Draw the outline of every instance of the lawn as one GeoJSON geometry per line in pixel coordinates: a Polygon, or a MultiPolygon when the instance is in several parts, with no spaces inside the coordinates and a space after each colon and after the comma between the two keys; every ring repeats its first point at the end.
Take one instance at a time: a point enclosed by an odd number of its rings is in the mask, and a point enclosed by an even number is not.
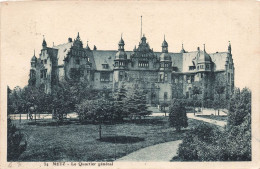
{"type": "Polygon", "coordinates": [[[207,115],[197,115],[197,117],[200,117],[209,119],[223,121],[227,121],[227,116],[221,116],[207,115]]]}
{"type": "MultiPolygon", "coordinates": [[[[57,126],[50,120],[40,121],[37,125],[28,123],[27,120],[22,120],[22,122],[19,126],[18,120],[14,121],[26,137],[28,144],[26,151],[20,156],[19,161],[112,161],[139,149],[160,143],[182,139],[184,135],[185,131],[178,133],[168,125],[168,117],[150,117],[138,123],[132,122],[110,125],[108,124],[102,125],[102,140],[99,140],[99,136],[98,132],[99,126],[92,124],[81,124],[76,121],[68,121],[66,124],[57,126]]],[[[193,127],[193,123],[196,123],[196,120],[189,119],[189,125],[193,127]]]]}

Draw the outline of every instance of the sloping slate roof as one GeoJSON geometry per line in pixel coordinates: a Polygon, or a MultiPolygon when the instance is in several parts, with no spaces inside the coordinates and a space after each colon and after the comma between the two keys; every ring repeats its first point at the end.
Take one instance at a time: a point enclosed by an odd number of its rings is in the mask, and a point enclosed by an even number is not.
{"type": "Polygon", "coordinates": [[[114,51],[96,50],[94,51],[93,52],[93,61],[90,57],[90,62],[92,63],[92,67],[97,70],[102,70],[106,71],[111,70],[109,71],[113,70],[113,67],[115,56],[117,52],[116,50],[114,51]],[[108,69],[103,69],[102,64],[109,64],[108,69]]]}
{"type": "MultiPolygon", "coordinates": [[[[113,66],[115,58],[115,56],[117,52],[117,50],[95,50],[97,51],[93,51],[93,55],[94,56],[90,57],[90,61],[92,64],[92,68],[97,70],[106,71],[110,70],[109,71],[113,70],[113,66]],[[109,66],[109,68],[107,69],[103,69],[102,64],[108,64],[109,66]]],[[[182,71],[182,63],[183,65],[182,57],[182,53],[169,53],[169,54],[171,57],[173,66],[178,67],[178,72],[181,71],[182,71]]],[[[134,53],[133,51],[125,51],[127,55],[127,59],[130,59],[130,55],[134,53]]],[[[161,52],[154,52],[157,56],[159,60],[159,56],[163,53],[161,52]]]]}
{"type": "Polygon", "coordinates": [[[71,42],[69,42],[67,43],[56,46],[55,46],[52,48],[58,49],[58,53],[57,58],[58,62],[58,66],[61,65],[65,64],[64,63],[64,61],[63,61],[70,49],[73,43],[71,42]]]}
{"type": "Polygon", "coordinates": [[[193,62],[193,58],[196,65],[197,63],[196,64],[197,60],[196,62],[197,59],[196,58],[198,53],[196,50],[195,52],[183,53],[183,72],[188,72],[189,70],[189,66],[194,66],[192,60],[193,62]]]}
{"type": "MultiPolygon", "coordinates": [[[[172,65],[173,67],[177,67],[178,68],[177,72],[182,72],[183,66],[182,68],[183,60],[182,53],[169,53],[171,52],[167,53],[171,56],[172,65]]],[[[162,53],[163,52],[153,52],[157,55],[158,59],[159,59],[159,58],[162,53]]]]}
{"type": "Polygon", "coordinates": [[[172,65],[173,67],[177,67],[178,68],[177,72],[182,72],[183,70],[183,54],[181,53],[168,53],[171,55],[172,59],[172,65]]]}
{"type": "Polygon", "coordinates": [[[214,61],[214,68],[215,66],[214,71],[222,70],[225,69],[226,59],[226,58],[228,55],[228,53],[226,52],[218,52],[220,53],[215,53],[209,54],[211,57],[213,63],[214,61]]]}

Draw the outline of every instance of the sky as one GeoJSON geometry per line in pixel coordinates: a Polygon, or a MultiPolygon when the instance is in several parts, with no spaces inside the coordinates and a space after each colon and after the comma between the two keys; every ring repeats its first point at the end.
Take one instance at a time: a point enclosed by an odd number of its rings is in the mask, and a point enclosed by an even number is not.
{"type": "Polygon", "coordinates": [[[50,1],[36,1],[32,2],[8,2],[2,4],[1,21],[1,85],[9,85],[12,89],[16,86],[23,87],[28,84],[30,65],[30,61],[35,49],[38,58],[41,48],[42,40],[44,35],[49,47],[67,42],[68,38],[76,38],[78,31],[85,47],[88,40],[91,48],[96,45],[98,50],[117,50],[117,45],[122,33],[125,44],[125,50],[133,50],[134,46],[139,44],[140,38],[140,17],[142,14],[143,22],[143,32],[147,38],[151,48],[155,51],[161,51],[161,45],[164,34],[169,45],[169,52],[180,52],[182,42],[186,51],[195,51],[198,47],[203,48],[203,44],[206,44],[206,51],[210,53],[227,51],[228,45],[228,41],[231,41],[232,51],[235,67],[235,86],[241,88],[246,86],[249,87],[260,86],[259,79],[259,68],[260,64],[259,59],[259,25],[259,4],[253,1],[173,1],[153,1],[149,2],[145,1],[130,1],[118,2],[92,1],[88,2],[84,1],[58,1],[54,2],[50,1]]]}

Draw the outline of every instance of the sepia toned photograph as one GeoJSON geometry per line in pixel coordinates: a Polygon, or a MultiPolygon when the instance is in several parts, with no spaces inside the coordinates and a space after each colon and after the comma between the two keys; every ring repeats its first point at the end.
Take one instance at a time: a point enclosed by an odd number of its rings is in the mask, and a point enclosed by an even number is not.
{"type": "Polygon", "coordinates": [[[0,168],[31,168],[35,167],[52,168],[60,167],[69,168],[95,167],[116,168],[190,168],[195,166],[207,168],[252,168],[259,167],[259,90],[260,84],[259,65],[259,34],[259,2],[253,1],[132,1],[23,1],[19,2],[1,2],[1,130],[1,159],[0,168]]]}

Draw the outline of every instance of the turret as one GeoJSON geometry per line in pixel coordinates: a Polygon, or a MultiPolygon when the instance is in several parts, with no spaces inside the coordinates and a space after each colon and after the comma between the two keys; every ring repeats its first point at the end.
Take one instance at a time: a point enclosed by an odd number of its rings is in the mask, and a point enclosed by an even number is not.
{"type": "Polygon", "coordinates": [[[231,44],[229,40],[228,52],[230,55],[231,53],[231,44]]]}
{"type": "Polygon", "coordinates": [[[127,67],[127,55],[125,51],[124,50],[124,45],[125,45],[124,41],[122,37],[122,35],[121,34],[121,38],[118,44],[118,52],[116,54],[114,62],[114,85],[118,84],[118,82],[122,81],[126,76],[125,70],[127,67]]]}
{"type": "Polygon", "coordinates": [[[170,54],[168,52],[168,44],[166,40],[165,41],[165,37],[164,35],[164,40],[162,44],[162,54],[160,56],[160,69],[159,78],[159,82],[166,82],[171,81],[170,78],[172,63],[170,54]]]}
{"type": "Polygon", "coordinates": [[[182,44],[182,51],[181,49],[180,53],[186,53],[185,49],[184,51],[183,42],[182,44]]]}
{"type": "Polygon", "coordinates": [[[47,47],[47,43],[46,43],[44,35],[43,36],[42,49],[45,49],[47,47]]]}
{"type": "Polygon", "coordinates": [[[34,54],[32,58],[31,59],[31,68],[36,68],[37,59],[35,55],[35,51],[34,49],[34,54]]]}
{"type": "Polygon", "coordinates": [[[162,44],[162,52],[164,53],[168,53],[168,44],[165,39],[165,34],[164,36],[164,40],[162,44]]]}
{"type": "Polygon", "coordinates": [[[86,49],[88,50],[91,50],[88,44],[88,40],[87,43],[86,49]]]}
{"type": "Polygon", "coordinates": [[[31,66],[30,73],[29,82],[28,80],[29,85],[34,86],[36,83],[36,67],[37,59],[35,55],[35,51],[34,49],[34,54],[32,58],[31,59],[31,66]]]}

